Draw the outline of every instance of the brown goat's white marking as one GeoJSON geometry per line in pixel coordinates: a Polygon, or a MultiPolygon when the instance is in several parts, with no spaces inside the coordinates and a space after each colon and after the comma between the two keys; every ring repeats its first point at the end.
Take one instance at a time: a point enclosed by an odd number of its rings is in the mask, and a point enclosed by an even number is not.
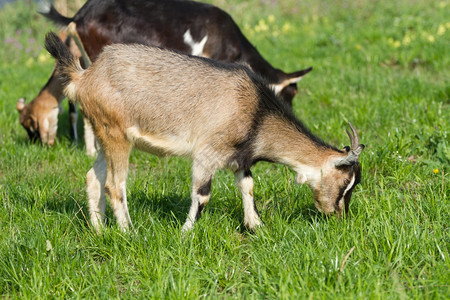
{"type": "Polygon", "coordinates": [[[280,83],[272,84],[270,86],[277,95],[280,94],[281,91],[289,85],[292,84],[297,83],[302,79],[304,75],[301,76],[284,80],[280,83]]]}
{"type": "Polygon", "coordinates": [[[191,47],[191,54],[197,56],[203,56],[203,50],[205,45],[208,38],[207,34],[200,42],[196,42],[194,41],[190,31],[190,29],[189,29],[184,33],[183,37],[185,44],[191,47]]]}
{"type": "Polygon", "coordinates": [[[141,134],[139,128],[135,126],[126,129],[126,133],[127,139],[140,150],[159,155],[169,154],[168,153],[177,155],[182,156],[193,153],[194,143],[187,142],[182,138],[175,136],[159,136],[147,134],[145,135],[141,134]]]}
{"type": "Polygon", "coordinates": [[[307,183],[312,186],[315,186],[320,180],[321,171],[319,167],[312,167],[304,164],[296,163],[291,164],[296,166],[293,168],[296,173],[296,177],[295,179],[298,184],[303,184],[307,183]]]}
{"type": "Polygon", "coordinates": [[[347,187],[344,191],[342,196],[338,203],[339,206],[342,210],[342,206],[344,205],[344,199],[347,193],[351,190],[354,185],[356,177],[357,176],[353,175],[351,180],[347,187]]]}

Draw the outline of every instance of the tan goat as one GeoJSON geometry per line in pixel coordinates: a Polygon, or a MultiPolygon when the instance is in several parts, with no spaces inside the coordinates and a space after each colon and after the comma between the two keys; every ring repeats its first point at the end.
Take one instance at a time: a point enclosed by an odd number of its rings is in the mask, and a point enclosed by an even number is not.
{"type": "Polygon", "coordinates": [[[175,155],[193,158],[192,205],[182,230],[189,230],[200,216],[203,208],[210,198],[211,180],[216,170],[223,168],[231,169],[235,175],[237,184],[243,196],[244,223],[250,230],[262,224],[254,203],[252,175],[249,168],[258,161],[264,160],[287,165],[297,173],[296,180],[299,184],[306,183],[313,189],[316,208],[325,213],[347,211],[353,189],[360,180],[361,173],[358,160],[365,145],[360,144],[356,132],[352,126],[350,136],[352,148],[346,147],[342,151],[332,147],[313,135],[274,94],[261,78],[244,66],[216,62],[155,47],[116,44],[107,47],[90,68],[84,70],[55,34],[49,33],[46,39],[46,48],[57,60],[57,69],[62,78],[68,98],[78,101],[83,114],[88,118],[100,143],[99,154],[93,168],[87,173],[87,187],[91,222],[98,230],[103,222],[106,203],[105,194],[108,196],[119,226],[126,228],[132,225],[127,206],[126,193],[126,183],[130,151],[133,147],[158,155],[175,155]]]}

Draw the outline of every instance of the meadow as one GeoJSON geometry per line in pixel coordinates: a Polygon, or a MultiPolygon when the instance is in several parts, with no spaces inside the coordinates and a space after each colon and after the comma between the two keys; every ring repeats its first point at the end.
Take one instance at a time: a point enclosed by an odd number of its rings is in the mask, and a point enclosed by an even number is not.
{"type": "Polygon", "coordinates": [[[230,171],[219,171],[213,180],[211,201],[191,233],[184,237],[180,231],[190,206],[190,160],[181,158],[159,158],[137,151],[132,153],[127,188],[130,213],[137,233],[124,233],[117,228],[112,212],[108,207],[106,231],[95,234],[87,219],[87,199],[84,188],[86,174],[95,160],[85,154],[83,142],[75,145],[70,141],[66,100],[59,124],[57,144],[51,148],[31,143],[19,122],[15,103],[20,96],[32,100],[49,77],[54,62],[42,47],[45,32],[57,29],[36,12],[36,5],[20,1],[5,5],[0,11],[0,294],[3,299],[116,298],[196,299],[201,298],[275,299],[450,299],[449,213],[450,127],[450,1],[400,0],[396,1],[342,0],[210,0],[216,5],[229,12],[248,38],[271,64],[288,72],[312,66],[314,70],[299,83],[299,92],[294,101],[294,112],[312,131],[331,144],[340,147],[350,144],[345,129],[348,120],[353,123],[366,147],[361,156],[362,183],[354,190],[348,218],[325,217],[315,209],[310,188],[294,184],[294,172],[283,166],[261,163],[253,167],[256,203],[265,225],[255,233],[244,230],[241,197],[230,171]]]}

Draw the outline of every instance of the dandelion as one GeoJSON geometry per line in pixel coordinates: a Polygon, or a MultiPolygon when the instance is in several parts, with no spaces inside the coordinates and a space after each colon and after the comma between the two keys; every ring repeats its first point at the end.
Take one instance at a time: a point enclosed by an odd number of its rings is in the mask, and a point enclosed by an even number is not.
{"type": "Polygon", "coordinates": [[[408,34],[406,35],[405,35],[402,41],[403,45],[409,45],[411,42],[411,38],[408,34]]]}
{"type": "Polygon", "coordinates": [[[271,14],[271,15],[268,16],[268,22],[270,23],[274,23],[275,19],[275,16],[271,14]]]}
{"type": "Polygon", "coordinates": [[[39,55],[37,59],[39,63],[44,63],[48,61],[49,60],[49,56],[46,54],[43,53],[39,54],[39,55]]]}
{"type": "Polygon", "coordinates": [[[439,169],[434,169],[433,172],[434,174],[438,174],[439,173],[439,169]]]}
{"type": "Polygon", "coordinates": [[[261,32],[268,31],[269,28],[265,21],[262,19],[260,19],[258,23],[255,27],[255,31],[257,32],[261,32]]]}
{"type": "Polygon", "coordinates": [[[437,32],[437,35],[441,36],[442,35],[445,33],[446,29],[444,26],[445,25],[440,24],[437,32]]]}
{"type": "Polygon", "coordinates": [[[289,22],[286,22],[283,26],[282,28],[282,32],[285,33],[289,32],[291,29],[292,28],[289,22]]]}
{"type": "Polygon", "coordinates": [[[396,48],[399,48],[401,46],[401,42],[399,41],[394,41],[393,45],[395,49],[396,48]]]}
{"type": "Polygon", "coordinates": [[[427,38],[430,43],[434,43],[435,39],[433,35],[428,35],[428,37],[427,38]]]}
{"type": "Polygon", "coordinates": [[[362,46],[358,44],[355,46],[356,50],[358,50],[358,51],[362,49],[362,46]]]}

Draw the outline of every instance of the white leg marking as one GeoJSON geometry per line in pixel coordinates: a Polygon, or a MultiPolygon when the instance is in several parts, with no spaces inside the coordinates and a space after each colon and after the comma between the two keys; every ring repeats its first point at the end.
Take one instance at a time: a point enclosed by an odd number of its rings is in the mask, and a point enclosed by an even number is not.
{"type": "Polygon", "coordinates": [[[254,188],[253,180],[251,176],[244,176],[244,171],[240,171],[235,174],[236,183],[239,189],[242,194],[244,214],[244,224],[247,228],[251,229],[255,229],[257,227],[261,225],[260,219],[255,207],[253,192],[253,186],[254,188]]]}
{"type": "Polygon", "coordinates": [[[119,227],[125,231],[129,226],[133,227],[129,213],[127,205],[126,190],[126,181],[122,181],[119,185],[120,186],[121,200],[123,201],[115,201],[115,199],[111,199],[111,204],[112,208],[117,220],[119,227]]]}
{"type": "Polygon", "coordinates": [[[87,174],[87,190],[89,205],[89,209],[91,222],[98,233],[103,224],[105,215],[106,203],[105,193],[104,188],[106,180],[107,171],[107,167],[105,159],[102,151],[100,150],[97,158],[94,165],[87,174]]]}
{"type": "Polygon", "coordinates": [[[185,44],[191,47],[192,51],[191,52],[192,55],[199,56],[203,56],[203,50],[205,45],[208,38],[207,34],[200,42],[195,42],[192,37],[190,30],[189,28],[184,34],[183,37],[185,44]]]}
{"type": "Polygon", "coordinates": [[[200,216],[201,211],[204,207],[210,200],[210,186],[213,175],[215,170],[214,166],[208,166],[206,161],[202,161],[194,158],[194,161],[192,169],[193,176],[192,177],[192,191],[191,196],[192,200],[190,210],[187,218],[185,223],[182,228],[183,233],[191,230],[194,224],[200,216]],[[204,162],[205,164],[201,163],[204,162]]]}
{"type": "Polygon", "coordinates": [[[209,202],[210,196],[211,195],[203,196],[198,194],[194,192],[192,194],[192,200],[190,210],[187,218],[185,223],[182,228],[182,232],[186,232],[192,230],[193,226],[196,221],[197,215],[199,212],[200,206],[205,204],[209,202]]]}

